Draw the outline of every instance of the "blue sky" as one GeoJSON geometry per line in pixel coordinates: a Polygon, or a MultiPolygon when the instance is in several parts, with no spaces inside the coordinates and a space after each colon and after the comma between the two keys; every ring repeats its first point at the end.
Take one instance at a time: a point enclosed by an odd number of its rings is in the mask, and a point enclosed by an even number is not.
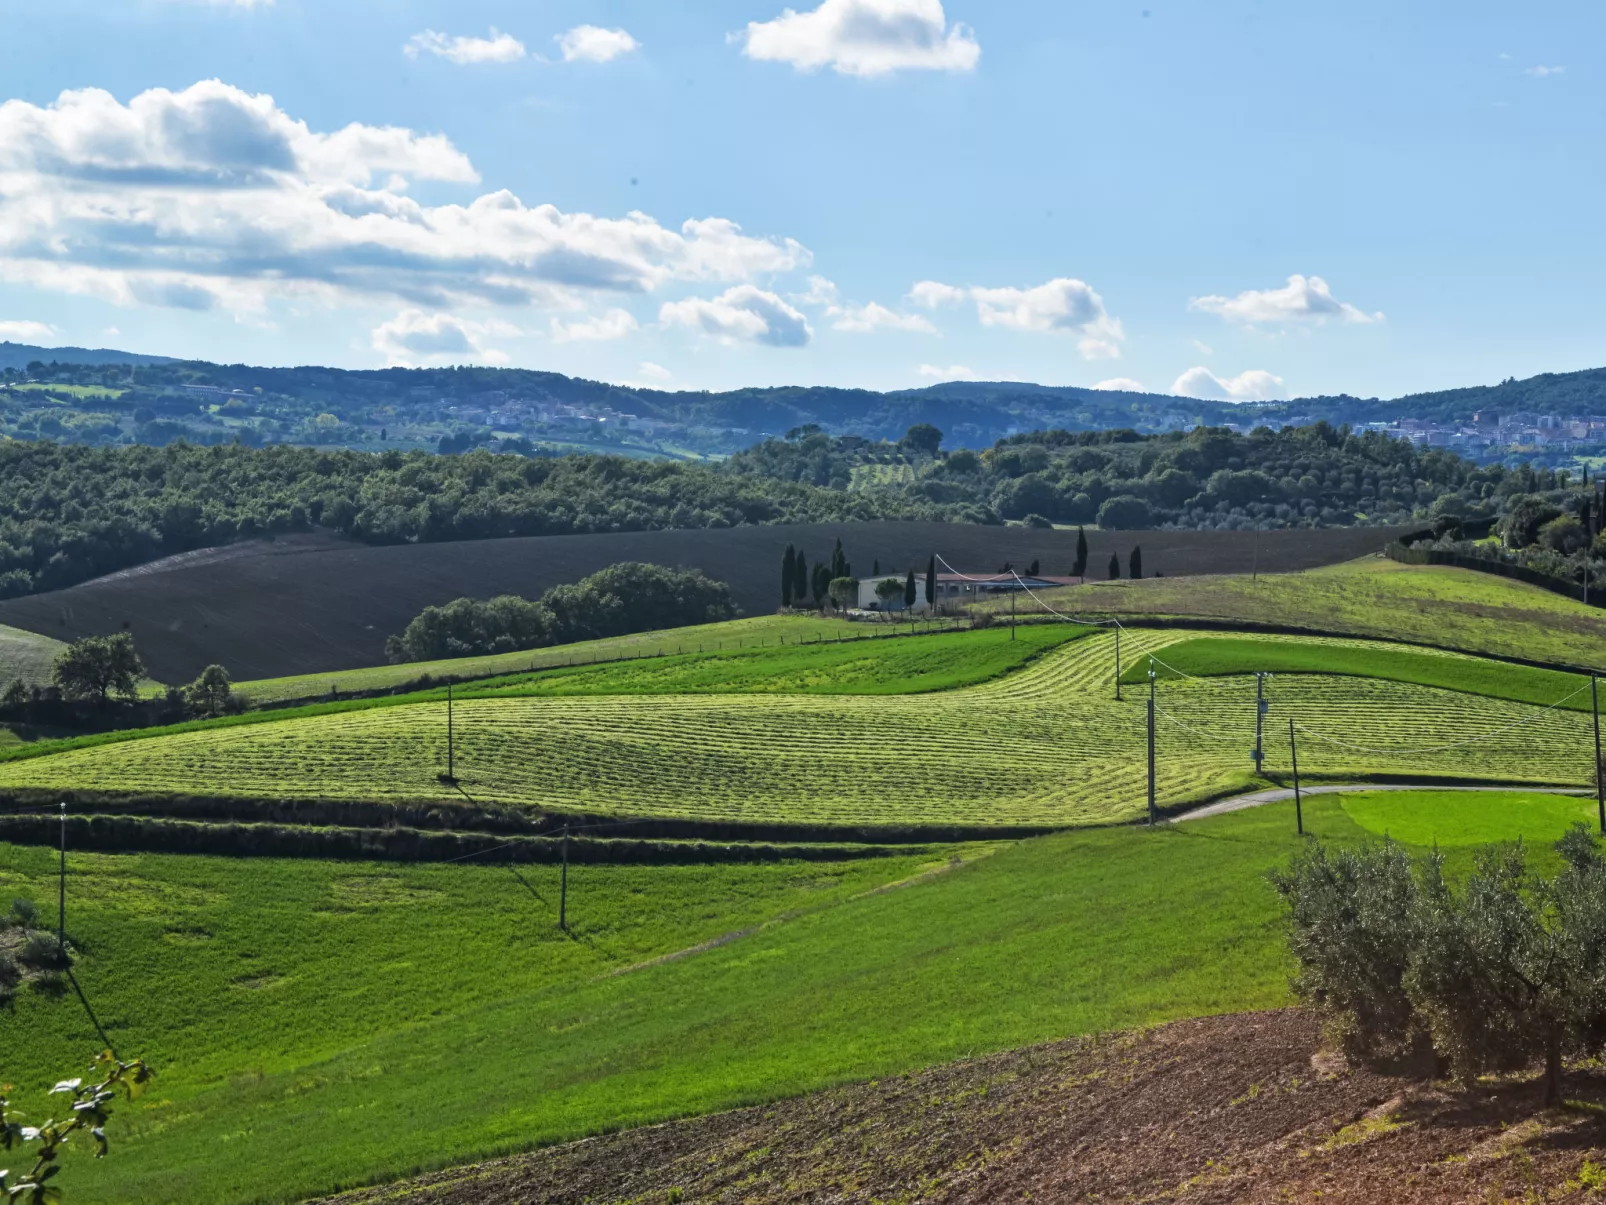
{"type": "Polygon", "coordinates": [[[56,0],[50,5],[0,0],[8,57],[0,110],[0,337],[269,364],[502,363],[676,389],[819,383],[896,389],[961,376],[1090,385],[1106,382],[1241,398],[1336,392],[1389,395],[1604,364],[1600,72],[1606,7],[1584,4],[1028,0],[760,0],[538,2],[294,0],[56,0]]]}

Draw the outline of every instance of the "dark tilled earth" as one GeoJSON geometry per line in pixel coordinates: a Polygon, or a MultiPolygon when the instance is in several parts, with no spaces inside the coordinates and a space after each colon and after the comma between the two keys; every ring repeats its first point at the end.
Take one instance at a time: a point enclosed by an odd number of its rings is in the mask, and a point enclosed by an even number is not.
{"type": "Polygon", "coordinates": [[[1573,1071],[1567,1079],[1568,1107],[1542,1112],[1536,1082],[1513,1079],[1461,1091],[1352,1069],[1323,1051],[1317,1024],[1303,1012],[1290,1010],[1184,1021],[1136,1033],[1036,1047],[756,1107],[605,1136],[332,1198],[325,1205],[370,1205],[401,1200],[418,1205],[695,1202],[1274,1202],[1539,1202],[1606,1199],[1606,1073],[1573,1071]]]}

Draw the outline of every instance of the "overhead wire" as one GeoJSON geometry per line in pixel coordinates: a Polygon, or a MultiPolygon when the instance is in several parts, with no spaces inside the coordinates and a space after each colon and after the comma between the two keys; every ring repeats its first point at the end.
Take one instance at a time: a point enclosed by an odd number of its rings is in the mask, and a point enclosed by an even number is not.
{"type": "MultiPolygon", "coordinates": [[[[1296,722],[1294,727],[1316,741],[1355,752],[1391,756],[1407,756],[1440,753],[1477,744],[1538,721],[1588,688],[1582,686],[1539,710],[1510,723],[1455,741],[1421,747],[1373,747],[1346,742],[1296,722]]],[[[1048,613],[1067,622],[1096,626],[1112,627],[1135,640],[1139,656],[1145,656],[1178,678],[1195,681],[1206,680],[1170,664],[1147,648],[1119,618],[1097,619],[1066,613],[1052,606],[1034,592],[1017,571],[1006,570],[1021,590],[1048,613]]],[[[1158,706],[1155,710],[1173,724],[1205,740],[1215,743],[1232,743],[1224,738],[1212,737],[1158,706]]],[[[979,576],[960,573],[939,554],[935,558],[954,575],[968,581],[996,581],[999,575],[979,576]]]]}

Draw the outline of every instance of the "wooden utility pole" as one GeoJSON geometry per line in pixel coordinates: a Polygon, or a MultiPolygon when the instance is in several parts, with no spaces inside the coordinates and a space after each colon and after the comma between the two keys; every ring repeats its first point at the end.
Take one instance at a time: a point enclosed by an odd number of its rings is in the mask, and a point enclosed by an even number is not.
{"type": "Polygon", "coordinates": [[[1150,689],[1147,711],[1148,810],[1151,828],[1157,823],[1156,788],[1155,693],[1156,676],[1152,659],[1148,673],[1150,689]]]}
{"type": "Polygon", "coordinates": [[[65,918],[66,830],[67,804],[64,799],[60,804],[60,852],[59,875],[58,916],[58,944],[61,955],[65,958],[65,918]]]}
{"type": "Polygon", "coordinates": [[[1117,621],[1115,635],[1115,671],[1116,701],[1122,701],[1121,680],[1121,655],[1120,650],[1121,628],[1117,621]]]}
{"type": "Polygon", "coordinates": [[[1264,697],[1263,688],[1265,679],[1268,675],[1263,672],[1256,672],[1257,685],[1256,702],[1256,736],[1255,747],[1252,755],[1255,765],[1257,776],[1261,771],[1263,764],[1263,721],[1269,706],[1264,697]]]}
{"type": "Polygon", "coordinates": [[[1017,592],[1012,590],[1011,595],[1011,639],[1013,642],[1016,638],[1016,602],[1017,592]]]}
{"type": "Polygon", "coordinates": [[[1302,805],[1297,757],[1297,749],[1294,719],[1290,717],[1289,722],[1290,744],[1293,774],[1294,797],[1296,805],[1296,832],[1303,836],[1302,805]]]}
{"type": "Polygon", "coordinates": [[[1597,675],[1591,673],[1591,690],[1594,734],[1595,770],[1599,824],[1601,833],[1606,836],[1606,782],[1603,782],[1601,752],[1600,719],[1599,715],[1597,675]]]}
{"type": "Polygon", "coordinates": [[[566,931],[566,902],[569,828],[566,823],[562,832],[562,864],[560,894],[560,929],[566,931]]]}

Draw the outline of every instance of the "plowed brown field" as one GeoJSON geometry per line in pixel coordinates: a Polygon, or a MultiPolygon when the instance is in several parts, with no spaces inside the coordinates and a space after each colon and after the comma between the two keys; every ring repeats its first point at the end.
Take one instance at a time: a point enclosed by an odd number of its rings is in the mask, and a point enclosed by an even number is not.
{"type": "Polygon", "coordinates": [[[340,1205],[403,1201],[432,1205],[554,1205],[571,1202],[1123,1202],[1449,1202],[1586,1200],[1606,1187],[1606,1073],[1574,1071],[1564,1086],[1569,1107],[1542,1113],[1536,1083],[1516,1079],[1463,1091],[1351,1069],[1321,1051],[1318,1027],[1309,1014],[1289,1010],[1184,1021],[1137,1033],[1037,1047],[758,1107],[611,1135],[333,1198],[340,1205]]]}

